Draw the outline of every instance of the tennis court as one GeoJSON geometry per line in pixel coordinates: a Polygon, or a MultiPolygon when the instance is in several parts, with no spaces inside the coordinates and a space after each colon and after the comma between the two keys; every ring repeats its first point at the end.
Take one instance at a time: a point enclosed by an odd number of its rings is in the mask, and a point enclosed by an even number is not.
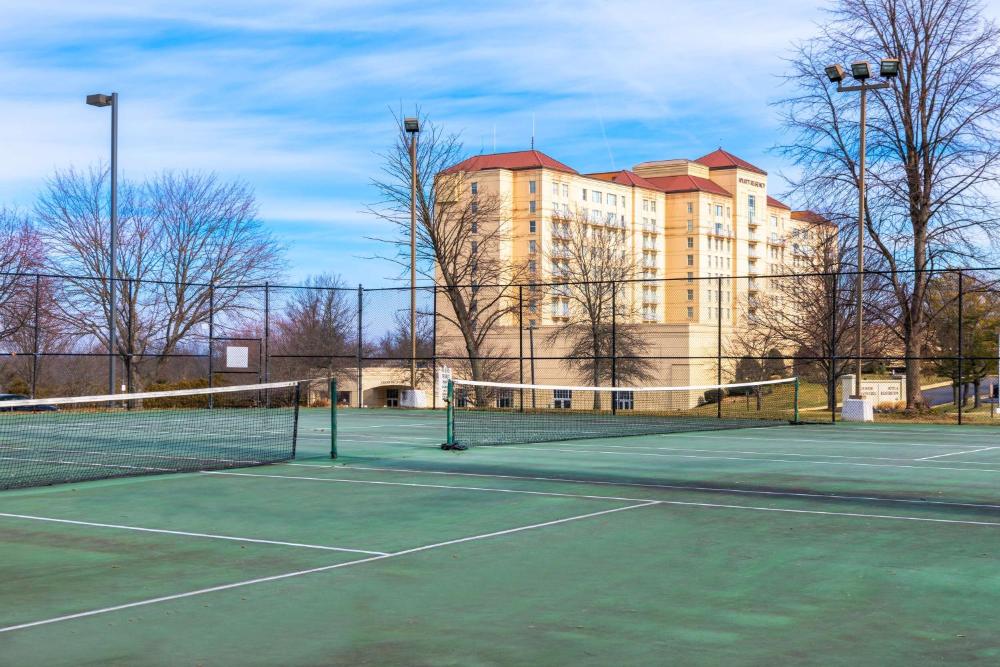
{"type": "Polygon", "coordinates": [[[1000,659],[995,614],[1000,598],[1000,431],[991,428],[923,425],[808,425],[557,441],[441,451],[447,425],[443,411],[338,410],[338,460],[330,460],[330,409],[300,408],[296,459],[265,466],[73,483],[0,492],[0,661],[4,664],[436,664],[921,664],[1000,659]]]}

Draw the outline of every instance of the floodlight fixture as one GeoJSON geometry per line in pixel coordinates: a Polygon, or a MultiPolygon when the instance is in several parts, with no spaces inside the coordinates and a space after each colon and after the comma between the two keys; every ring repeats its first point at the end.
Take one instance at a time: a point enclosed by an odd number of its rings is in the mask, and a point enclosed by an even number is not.
{"type": "Polygon", "coordinates": [[[825,71],[831,83],[839,83],[845,78],[846,73],[843,67],[839,64],[834,64],[826,67],[825,71]]]}
{"type": "Polygon", "coordinates": [[[870,78],[871,78],[871,67],[869,61],[858,61],[851,64],[851,74],[854,79],[862,82],[870,78]]]}
{"type": "Polygon", "coordinates": [[[408,117],[404,119],[404,128],[407,133],[417,133],[420,131],[418,118],[414,117],[408,117]]]}
{"type": "Polygon", "coordinates": [[[897,58],[882,58],[880,64],[880,75],[882,78],[889,79],[897,77],[900,71],[900,60],[897,58]]]}
{"type": "Polygon", "coordinates": [[[102,94],[91,94],[86,96],[86,104],[97,107],[104,107],[111,106],[113,102],[113,98],[112,95],[102,94]]]}

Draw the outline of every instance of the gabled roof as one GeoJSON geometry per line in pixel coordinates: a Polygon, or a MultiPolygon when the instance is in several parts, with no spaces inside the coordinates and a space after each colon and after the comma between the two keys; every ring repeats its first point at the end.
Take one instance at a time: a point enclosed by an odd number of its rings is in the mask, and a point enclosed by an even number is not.
{"type": "Polygon", "coordinates": [[[471,157],[443,170],[442,173],[472,172],[491,169],[520,170],[546,168],[573,174],[577,174],[577,171],[566,165],[537,150],[526,150],[513,152],[479,155],[471,157]]]}
{"type": "Polygon", "coordinates": [[[652,190],[659,190],[659,188],[648,180],[629,170],[621,170],[620,171],[593,173],[585,176],[597,179],[611,182],[622,185],[636,187],[640,187],[652,190]]]}
{"type": "Polygon", "coordinates": [[[728,197],[733,196],[729,192],[711,180],[691,175],[675,175],[671,176],[651,177],[644,180],[650,183],[657,189],[666,193],[701,192],[707,192],[728,197]]]}
{"type": "Polygon", "coordinates": [[[770,196],[767,196],[767,204],[769,207],[782,208],[791,211],[791,207],[788,206],[782,202],[770,196]]]}
{"type": "Polygon", "coordinates": [[[767,172],[736,156],[720,148],[694,161],[709,167],[711,169],[724,169],[739,168],[758,173],[762,175],[767,175],[767,172]]]}

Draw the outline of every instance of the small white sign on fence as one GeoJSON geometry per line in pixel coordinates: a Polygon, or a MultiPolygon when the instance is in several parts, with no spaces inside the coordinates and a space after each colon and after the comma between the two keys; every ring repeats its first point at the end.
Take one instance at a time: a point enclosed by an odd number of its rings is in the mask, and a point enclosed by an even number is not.
{"type": "Polygon", "coordinates": [[[448,382],[453,378],[453,373],[451,367],[443,366],[438,369],[437,376],[437,389],[439,401],[443,404],[447,399],[448,382]]]}
{"type": "Polygon", "coordinates": [[[244,346],[226,346],[226,367],[232,369],[245,369],[249,367],[249,348],[244,346]]]}

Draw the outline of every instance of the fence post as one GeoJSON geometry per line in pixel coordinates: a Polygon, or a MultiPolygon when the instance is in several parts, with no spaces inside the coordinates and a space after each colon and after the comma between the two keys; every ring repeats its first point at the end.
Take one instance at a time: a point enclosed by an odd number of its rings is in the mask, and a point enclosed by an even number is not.
{"type": "Polygon", "coordinates": [[[265,281],[264,324],[264,335],[263,368],[264,382],[266,383],[270,381],[269,368],[269,331],[270,291],[269,282],[265,281]]]}
{"type": "Polygon", "coordinates": [[[612,281],[612,311],[611,334],[611,383],[614,388],[618,385],[617,348],[617,282],[612,281]]]}
{"type": "MultiPolygon", "coordinates": [[[[209,303],[208,336],[208,388],[214,387],[214,321],[215,299],[215,287],[214,282],[209,284],[209,303]]],[[[209,393],[209,409],[214,408],[214,402],[213,395],[209,393]]]]}
{"type": "MultiPolygon", "coordinates": [[[[519,384],[524,384],[524,348],[523,333],[524,329],[523,324],[524,307],[523,298],[523,286],[518,284],[518,333],[519,339],[518,343],[519,357],[519,384]]],[[[524,412],[524,388],[519,389],[519,411],[524,412]]]]}
{"type": "Polygon", "coordinates": [[[437,308],[438,290],[436,284],[432,288],[432,368],[432,409],[436,409],[438,397],[437,372],[437,308]]]}
{"type": "Polygon", "coordinates": [[[363,309],[363,285],[359,284],[357,296],[357,309],[358,315],[356,353],[357,367],[357,407],[363,407],[363,402],[362,396],[363,394],[362,383],[363,379],[362,362],[363,309]]]}
{"type": "Polygon", "coordinates": [[[839,275],[836,271],[833,275],[831,289],[831,320],[829,364],[829,402],[831,410],[831,422],[836,424],[836,387],[837,377],[836,373],[837,365],[837,290],[839,283],[839,275]]]}
{"type": "Polygon", "coordinates": [[[136,296],[133,294],[134,284],[132,278],[127,278],[125,287],[126,291],[128,308],[126,353],[127,359],[125,366],[125,378],[126,392],[132,392],[134,389],[132,380],[134,372],[133,365],[135,363],[134,356],[134,319],[135,309],[134,305],[136,296]]]}
{"type": "Polygon", "coordinates": [[[33,343],[31,385],[31,399],[36,398],[40,345],[40,274],[36,273],[34,285],[34,307],[33,330],[33,343]]]}
{"type": "Polygon", "coordinates": [[[960,269],[956,274],[958,279],[958,326],[957,367],[958,389],[957,397],[958,417],[958,423],[960,426],[963,422],[963,407],[966,391],[964,374],[963,341],[964,333],[963,329],[964,293],[964,285],[963,274],[960,269]]]}
{"type": "Polygon", "coordinates": [[[717,382],[718,388],[716,392],[717,396],[717,418],[722,419],[722,411],[723,391],[721,385],[723,384],[722,363],[723,358],[722,349],[722,278],[720,275],[717,279],[717,349],[717,382]]]}

